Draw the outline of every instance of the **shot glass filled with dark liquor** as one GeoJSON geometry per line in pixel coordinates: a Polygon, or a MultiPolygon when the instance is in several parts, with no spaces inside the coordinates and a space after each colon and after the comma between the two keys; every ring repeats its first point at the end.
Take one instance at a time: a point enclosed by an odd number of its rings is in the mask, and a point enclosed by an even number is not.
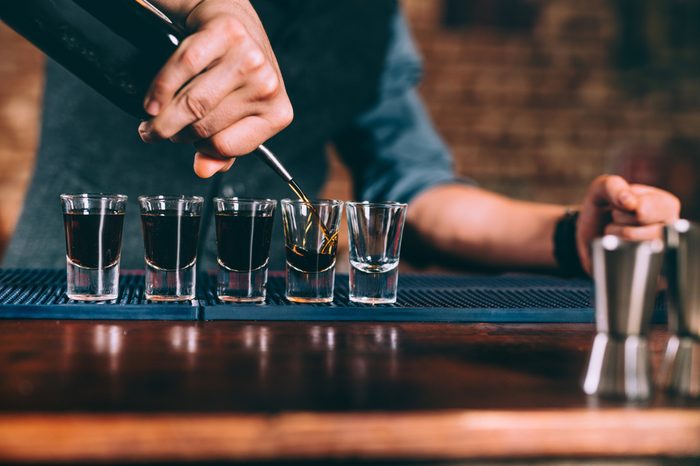
{"type": "Polygon", "coordinates": [[[119,267],[123,221],[126,207],[127,196],[121,195],[86,194],[63,194],[60,196],[63,210],[66,244],[67,276],[67,294],[70,299],[79,300],[112,300],[118,297],[119,267]]]}
{"type": "Polygon", "coordinates": [[[268,199],[214,198],[217,245],[217,260],[218,264],[217,285],[217,294],[220,300],[231,302],[264,302],[266,295],[266,288],[270,246],[274,212],[277,202],[268,199]]]}
{"type": "Polygon", "coordinates": [[[281,203],[285,240],[286,262],[286,297],[290,302],[305,303],[328,303],[333,301],[336,255],[339,224],[343,205],[342,201],[332,200],[321,200],[313,202],[285,199],[281,203]]]}
{"type": "Polygon", "coordinates": [[[178,301],[194,299],[196,287],[196,262],[198,237],[203,198],[196,196],[139,196],[145,254],[145,299],[156,301],[178,301]]]}

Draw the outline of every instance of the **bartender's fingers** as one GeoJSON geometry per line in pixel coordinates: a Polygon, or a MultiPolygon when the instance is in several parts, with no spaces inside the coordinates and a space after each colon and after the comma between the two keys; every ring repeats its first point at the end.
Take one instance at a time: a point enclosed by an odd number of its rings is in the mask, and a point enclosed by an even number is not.
{"type": "Polygon", "coordinates": [[[647,225],[657,223],[669,223],[679,218],[681,205],[679,199],[669,192],[653,187],[642,185],[632,185],[631,190],[637,196],[639,201],[636,209],[631,212],[614,209],[612,212],[612,222],[621,225],[647,225]]]}
{"type": "Polygon", "coordinates": [[[219,172],[227,172],[235,162],[236,158],[227,159],[223,159],[219,157],[213,157],[196,151],[194,158],[194,173],[201,178],[208,178],[219,172]]]}
{"type": "Polygon", "coordinates": [[[588,196],[588,200],[592,206],[606,210],[611,207],[628,211],[632,211],[636,209],[638,205],[638,198],[625,179],[619,176],[613,175],[602,175],[594,180],[589,189],[588,196]]]}
{"type": "Polygon", "coordinates": [[[208,138],[232,125],[246,117],[256,115],[264,115],[270,111],[270,103],[262,100],[266,91],[261,91],[258,85],[252,83],[225,97],[215,109],[202,118],[195,121],[183,128],[176,134],[170,138],[173,142],[182,143],[191,143],[208,138]]]}
{"type": "Polygon", "coordinates": [[[614,209],[612,212],[612,222],[618,225],[630,225],[634,226],[640,224],[637,218],[636,212],[631,212],[614,209]]]}
{"type": "Polygon", "coordinates": [[[154,78],[144,100],[144,107],[147,113],[153,116],[158,115],[163,108],[169,104],[179,89],[183,87],[186,83],[225,54],[229,47],[227,39],[238,30],[227,32],[223,21],[212,21],[207,27],[187,37],[180,45],[154,78]]]}
{"type": "MultiPolygon", "coordinates": [[[[206,119],[218,108],[227,97],[233,97],[231,104],[237,108],[224,114],[231,117],[226,119],[216,116],[219,126],[216,132],[255,112],[257,99],[272,99],[281,89],[280,79],[275,70],[266,62],[263,53],[254,47],[241,52],[241,59],[228,57],[212,68],[207,70],[185,86],[161,112],[158,116],[143,124],[140,133],[149,133],[157,139],[171,138],[188,125],[206,119]],[[237,97],[240,93],[244,96],[237,97]]],[[[210,136],[215,133],[201,135],[199,139],[210,136]]],[[[209,129],[206,125],[201,129],[209,129]]]]}
{"type": "Polygon", "coordinates": [[[180,143],[193,143],[210,137],[222,131],[233,124],[249,116],[263,115],[267,112],[268,103],[256,101],[255,92],[251,90],[251,86],[247,86],[234,93],[229,95],[211,112],[205,117],[190,124],[170,138],[173,142],[180,143]]]}
{"type": "Polygon", "coordinates": [[[638,196],[639,204],[637,208],[634,212],[638,224],[669,223],[678,219],[680,215],[681,203],[679,199],[671,193],[658,188],[642,185],[632,185],[631,190],[638,196]]]}
{"type": "Polygon", "coordinates": [[[663,228],[663,224],[656,224],[641,226],[620,225],[614,224],[610,224],[605,229],[605,234],[614,235],[618,236],[626,240],[633,241],[641,241],[645,240],[658,239],[662,237],[663,228]]]}
{"type": "Polygon", "coordinates": [[[225,157],[235,157],[248,154],[254,150],[260,144],[271,137],[278,132],[278,126],[259,116],[250,116],[243,119],[237,123],[223,130],[209,138],[196,142],[195,146],[198,151],[214,156],[225,157]]]}
{"type": "Polygon", "coordinates": [[[234,157],[229,160],[226,165],[219,170],[221,172],[225,172],[229,171],[232,166],[233,166],[237,159],[237,158],[234,157]]]}
{"type": "Polygon", "coordinates": [[[611,212],[615,209],[626,211],[633,211],[637,208],[638,202],[637,196],[632,192],[629,185],[622,177],[611,175],[602,175],[594,180],[589,188],[582,204],[577,224],[577,249],[584,270],[590,272],[590,253],[589,249],[590,243],[593,239],[603,234],[606,226],[611,221],[611,212]]]}

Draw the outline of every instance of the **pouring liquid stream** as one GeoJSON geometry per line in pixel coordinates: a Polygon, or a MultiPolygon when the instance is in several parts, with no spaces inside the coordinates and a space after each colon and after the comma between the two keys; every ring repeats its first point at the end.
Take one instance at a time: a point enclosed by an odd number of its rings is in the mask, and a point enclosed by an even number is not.
{"type": "MultiPolygon", "coordinates": [[[[306,231],[307,233],[313,224],[311,220],[313,217],[317,221],[323,235],[324,239],[320,249],[320,254],[328,254],[332,253],[337,243],[338,235],[338,231],[330,233],[329,232],[327,227],[316,210],[313,206],[310,200],[297,183],[293,179],[288,182],[289,187],[306,206],[310,209],[311,215],[306,226],[306,231]]],[[[295,253],[302,255],[303,254],[299,251],[294,250],[295,253]]]]}

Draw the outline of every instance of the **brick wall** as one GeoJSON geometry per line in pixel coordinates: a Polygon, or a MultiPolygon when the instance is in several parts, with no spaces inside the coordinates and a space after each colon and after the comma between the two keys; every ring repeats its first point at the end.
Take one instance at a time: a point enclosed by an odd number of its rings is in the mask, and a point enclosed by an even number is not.
{"type": "Polygon", "coordinates": [[[32,173],[39,130],[39,122],[42,81],[43,77],[42,71],[43,58],[37,50],[4,24],[0,22],[0,80],[3,84],[0,88],[0,259],[19,216],[26,189],[32,173]]]}
{"type": "Polygon", "coordinates": [[[425,76],[421,91],[439,129],[453,150],[459,172],[474,177],[485,187],[521,198],[567,203],[576,202],[591,179],[611,166],[610,156],[620,147],[628,145],[662,145],[672,137],[696,138],[700,132],[700,79],[680,79],[673,85],[634,96],[630,92],[631,85],[614,65],[613,54],[618,25],[612,0],[536,0],[525,2],[536,8],[533,28],[522,31],[505,31],[499,28],[474,26],[448,29],[442,27],[443,2],[435,0],[404,0],[404,6],[425,61],[425,76]]]}

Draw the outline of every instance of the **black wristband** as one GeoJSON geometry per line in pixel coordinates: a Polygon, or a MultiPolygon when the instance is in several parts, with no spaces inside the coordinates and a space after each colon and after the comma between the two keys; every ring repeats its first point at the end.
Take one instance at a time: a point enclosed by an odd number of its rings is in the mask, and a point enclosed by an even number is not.
{"type": "Polygon", "coordinates": [[[562,275],[570,277],[586,276],[585,272],[582,267],[577,247],[576,229],[579,216],[579,212],[567,209],[566,213],[560,218],[556,225],[553,238],[554,255],[562,275]]]}

